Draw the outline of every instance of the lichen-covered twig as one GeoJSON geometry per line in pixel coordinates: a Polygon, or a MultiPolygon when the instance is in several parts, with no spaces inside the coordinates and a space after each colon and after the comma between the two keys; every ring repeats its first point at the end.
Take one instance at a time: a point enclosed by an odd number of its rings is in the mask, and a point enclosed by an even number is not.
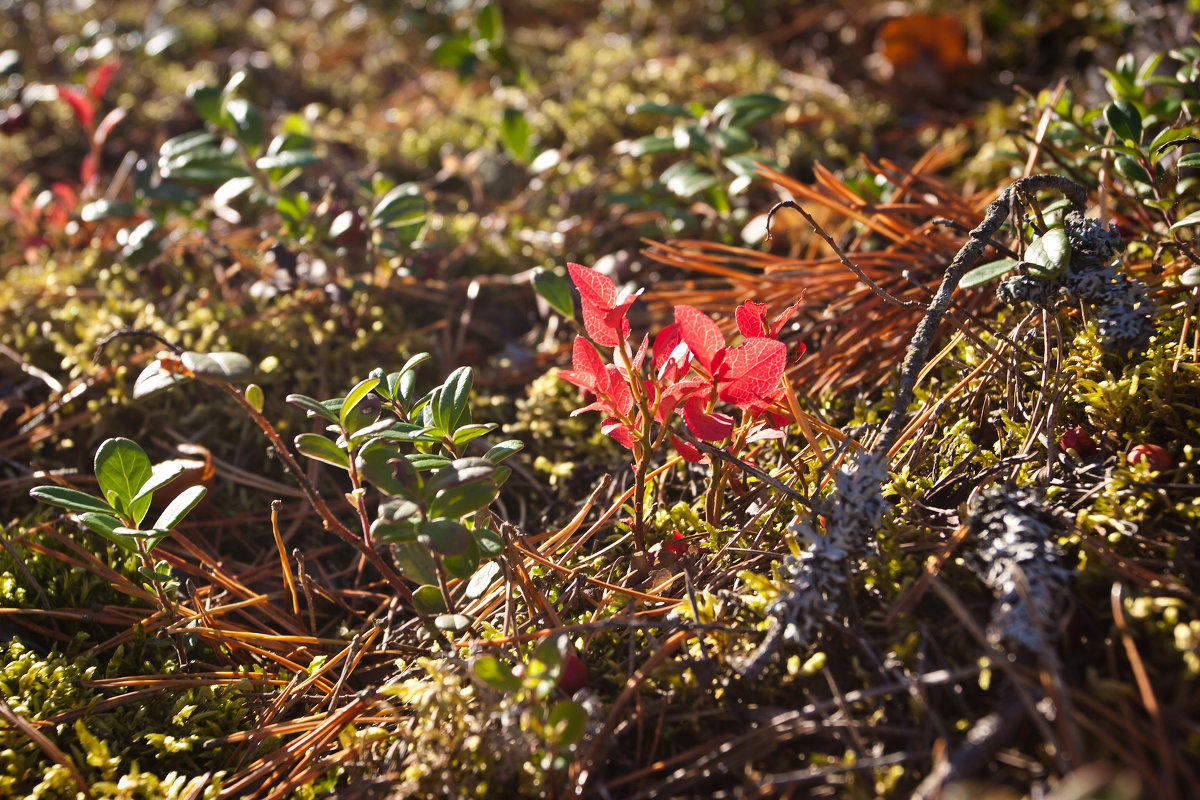
{"type": "Polygon", "coordinates": [[[892,409],[870,451],[873,455],[886,457],[901,433],[918,378],[927,361],[935,334],[950,304],[952,296],[964,274],[979,262],[991,238],[1009,215],[1015,201],[1043,190],[1057,190],[1066,196],[1073,210],[1083,213],[1086,201],[1086,189],[1070,179],[1054,175],[1036,175],[1014,181],[987,209],[984,220],[970,232],[970,238],[952,260],[909,345],[901,369],[900,380],[892,409]]]}

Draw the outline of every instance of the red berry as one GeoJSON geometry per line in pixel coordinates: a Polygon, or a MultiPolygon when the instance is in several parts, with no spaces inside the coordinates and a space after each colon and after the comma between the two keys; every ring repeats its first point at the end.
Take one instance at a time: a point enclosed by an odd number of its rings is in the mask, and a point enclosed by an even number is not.
{"type": "Polygon", "coordinates": [[[664,544],[663,549],[676,555],[685,555],[687,552],[687,543],[683,534],[678,531],[674,531],[670,540],[664,544]]]}
{"type": "Polygon", "coordinates": [[[1155,471],[1165,471],[1174,465],[1169,453],[1161,446],[1150,444],[1141,444],[1133,447],[1127,454],[1126,459],[1131,466],[1143,462],[1151,469],[1155,471]]]}
{"type": "Polygon", "coordinates": [[[1089,458],[1097,452],[1097,445],[1094,439],[1081,427],[1076,426],[1063,432],[1060,438],[1060,444],[1064,450],[1073,450],[1082,458],[1089,458]]]}
{"type": "Polygon", "coordinates": [[[587,665],[579,655],[573,652],[566,656],[558,682],[558,688],[568,694],[572,694],[584,686],[589,678],[587,665]]]}

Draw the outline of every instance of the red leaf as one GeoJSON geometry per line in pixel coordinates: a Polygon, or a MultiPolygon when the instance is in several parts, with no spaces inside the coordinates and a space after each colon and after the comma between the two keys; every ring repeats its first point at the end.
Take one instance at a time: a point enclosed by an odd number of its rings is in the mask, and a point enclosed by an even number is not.
{"type": "Polygon", "coordinates": [[[635,371],[639,370],[647,352],[650,339],[648,332],[644,337],[641,344],[632,361],[632,366],[635,371]]]}
{"type": "Polygon", "coordinates": [[[784,431],[777,428],[770,427],[765,423],[761,423],[755,426],[747,436],[745,441],[748,443],[765,440],[779,439],[783,439],[786,435],[784,431]]]}
{"type": "Polygon", "coordinates": [[[680,335],[697,359],[711,374],[715,355],[724,347],[724,338],[715,322],[702,312],[691,306],[677,305],[674,310],[676,323],[680,326],[680,335]]]}
{"type": "Polygon", "coordinates": [[[573,343],[572,366],[576,371],[593,376],[593,386],[604,374],[604,364],[600,356],[592,345],[583,336],[577,336],[573,343]]]}
{"type": "Polygon", "coordinates": [[[735,319],[739,330],[744,337],[762,337],[768,335],[768,328],[765,315],[766,305],[752,301],[747,301],[735,309],[735,319]]]}
{"type": "Polygon", "coordinates": [[[783,343],[773,339],[761,338],[748,338],[740,347],[725,349],[726,374],[731,379],[720,383],[718,393],[722,400],[743,407],[756,400],[770,401],[779,396],[780,383],[786,367],[787,349],[783,343]]]}
{"type": "Polygon", "coordinates": [[[657,372],[670,357],[675,348],[681,341],[680,331],[678,323],[672,323],[661,330],[655,338],[652,350],[654,367],[657,372]]]}
{"type": "MultiPolygon", "coordinates": [[[[619,345],[621,340],[614,329],[608,325],[607,320],[609,310],[583,301],[581,305],[584,325],[586,331],[597,344],[604,347],[615,347],[619,345]]],[[[628,332],[628,325],[626,321],[626,335],[628,332]]]]}
{"type": "Polygon", "coordinates": [[[800,299],[786,309],[772,322],[768,335],[772,338],[777,338],[782,329],[792,318],[798,311],[803,301],[804,292],[802,290],[800,299]]]}
{"type": "Polygon", "coordinates": [[[628,426],[615,419],[607,419],[601,426],[601,433],[610,437],[627,449],[632,450],[634,442],[633,435],[628,426]]]}
{"type": "Polygon", "coordinates": [[[692,463],[701,463],[705,460],[705,456],[700,450],[690,443],[677,437],[674,433],[669,433],[669,439],[676,452],[686,461],[692,463]]]}
{"type": "Polygon", "coordinates": [[[726,414],[718,412],[709,413],[705,409],[705,400],[701,397],[693,396],[683,405],[683,416],[689,428],[695,436],[706,441],[717,442],[725,441],[732,432],[734,424],[733,418],[726,414]]]}
{"type": "Polygon", "coordinates": [[[664,544],[664,549],[667,551],[677,555],[684,555],[687,551],[687,544],[684,535],[678,531],[674,531],[670,541],[664,544]]]}
{"type": "Polygon", "coordinates": [[[88,153],[81,162],[80,171],[80,179],[84,186],[90,186],[95,178],[97,173],[96,159],[92,153],[88,153]]]}
{"type": "Polygon", "coordinates": [[[94,119],[95,109],[91,101],[82,93],[72,87],[61,85],[58,88],[58,96],[70,105],[77,119],[84,128],[91,130],[94,119]]]}
{"type": "Polygon", "coordinates": [[[695,377],[688,380],[669,385],[662,393],[655,414],[655,419],[660,422],[664,422],[673,413],[677,406],[687,398],[702,391],[707,391],[711,385],[706,379],[695,377]]]}
{"type": "Polygon", "coordinates": [[[108,87],[113,76],[119,65],[118,61],[114,60],[101,65],[90,72],[86,80],[88,92],[92,99],[98,103],[102,98],[108,87]]]}
{"type": "Polygon", "coordinates": [[[617,295],[616,287],[612,280],[597,271],[577,263],[569,263],[568,268],[570,276],[580,294],[583,305],[589,304],[610,311],[616,303],[617,295]]]}
{"type": "Polygon", "coordinates": [[[113,129],[126,115],[126,109],[118,107],[108,112],[97,126],[93,138],[94,143],[98,146],[103,144],[107,139],[113,129]]]}
{"type": "Polygon", "coordinates": [[[626,415],[632,410],[634,403],[632,391],[618,368],[613,365],[606,365],[605,370],[607,380],[604,387],[597,386],[602,394],[606,395],[611,405],[612,413],[626,415]]]}

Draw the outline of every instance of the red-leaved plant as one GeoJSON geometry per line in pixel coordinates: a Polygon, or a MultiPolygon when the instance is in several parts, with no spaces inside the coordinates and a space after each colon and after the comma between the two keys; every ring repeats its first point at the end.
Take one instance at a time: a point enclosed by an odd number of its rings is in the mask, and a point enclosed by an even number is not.
{"type": "MultiPolygon", "coordinates": [[[[614,283],[604,275],[580,264],[570,263],[567,270],[580,295],[585,332],[574,340],[572,368],[558,375],[595,398],[572,415],[597,410],[604,414],[601,431],[632,452],[635,477],[633,532],[638,550],[645,550],[643,497],[649,462],[666,442],[685,460],[698,464],[708,457],[672,427],[683,423],[692,436],[737,456],[749,442],[785,436],[782,429],[789,421],[783,380],[788,361],[787,346],[776,337],[799,308],[799,300],[768,323],[765,305],[749,301],[735,309],[735,319],[743,341],[730,347],[715,321],[693,306],[675,306],[675,322],[658,333],[651,347],[648,333],[634,352],[629,340],[631,327],[626,314],[642,290],[621,298],[614,283]],[[650,368],[643,370],[648,350],[651,355],[650,368]]],[[[716,522],[728,464],[713,461],[706,507],[711,522],[716,522]]]]}

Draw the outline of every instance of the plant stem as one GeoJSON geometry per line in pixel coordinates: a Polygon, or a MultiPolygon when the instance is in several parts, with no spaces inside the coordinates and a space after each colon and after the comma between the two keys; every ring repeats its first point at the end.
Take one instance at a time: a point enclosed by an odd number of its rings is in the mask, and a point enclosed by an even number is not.
{"type": "Polygon", "coordinates": [[[320,517],[325,528],[356,548],[379,572],[393,589],[397,591],[414,609],[412,593],[400,575],[386,563],[383,559],[368,543],[348,529],[335,515],[311,483],[284,443],[273,425],[256,409],[248,402],[240,391],[228,383],[219,383],[220,387],[245,411],[264,433],[270,442],[273,450],[285,468],[301,488],[310,504],[320,517]]]}

